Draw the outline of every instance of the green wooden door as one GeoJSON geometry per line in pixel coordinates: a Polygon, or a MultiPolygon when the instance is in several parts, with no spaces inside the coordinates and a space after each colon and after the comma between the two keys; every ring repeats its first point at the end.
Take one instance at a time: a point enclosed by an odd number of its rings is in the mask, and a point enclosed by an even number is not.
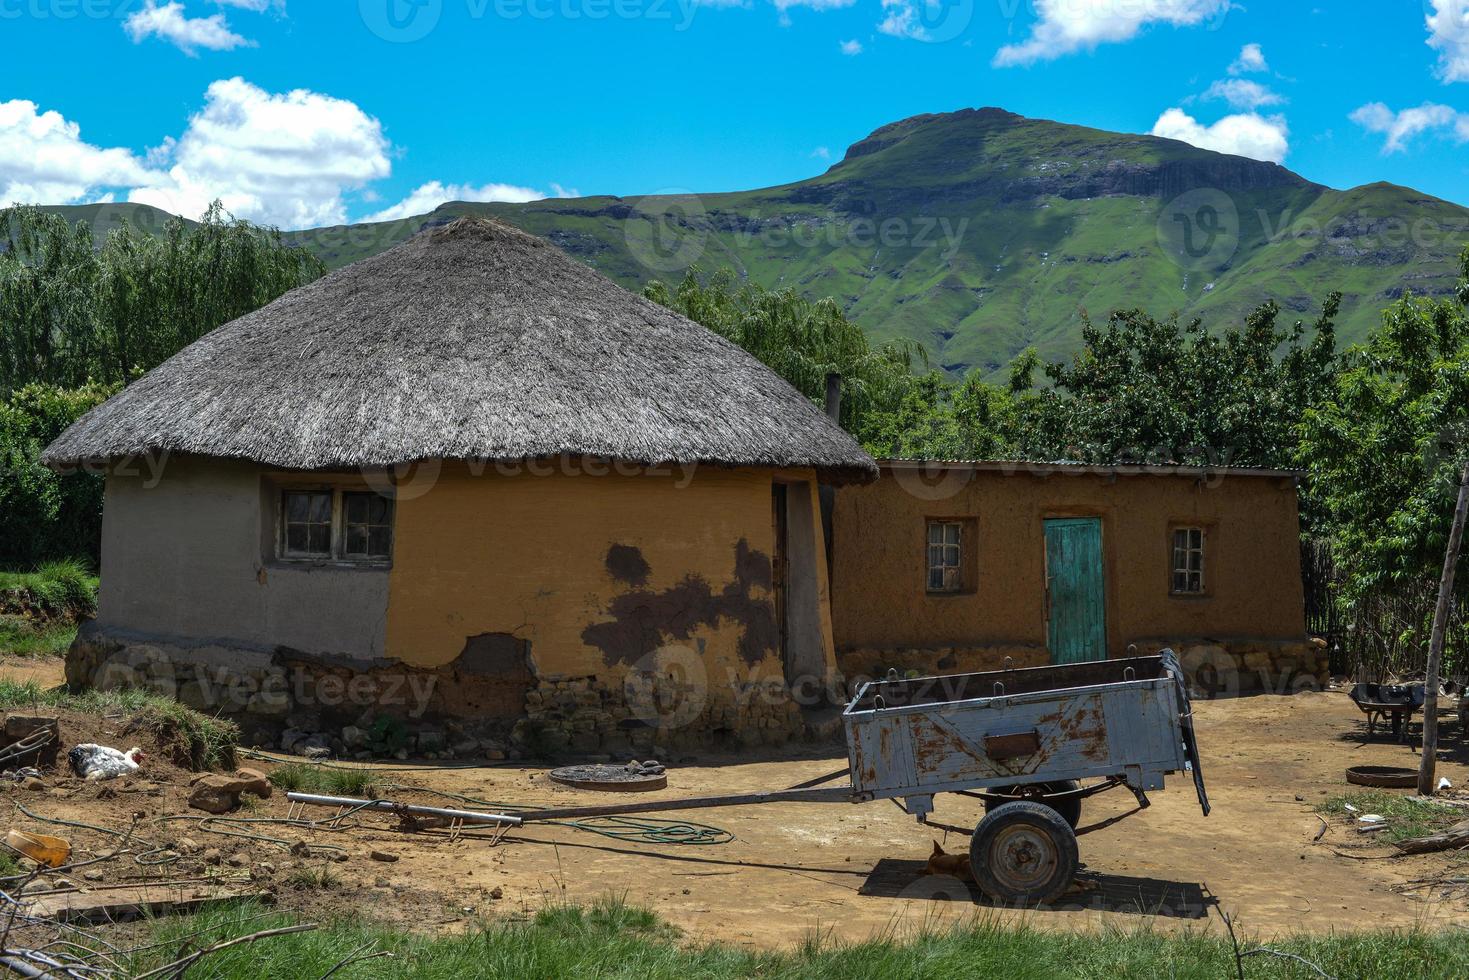
{"type": "Polygon", "coordinates": [[[1107,659],[1102,556],[1102,527],[1099,518],[1046,519],[1045,530],[1048,621],[1048,645],[1053,663],[1062,664],[1107,659]]]}

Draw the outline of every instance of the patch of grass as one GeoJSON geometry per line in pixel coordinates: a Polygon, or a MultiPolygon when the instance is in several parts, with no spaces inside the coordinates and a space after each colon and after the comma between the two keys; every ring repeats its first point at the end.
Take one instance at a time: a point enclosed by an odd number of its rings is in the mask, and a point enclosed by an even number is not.
{"type": "Polygon", "coordinates": [[[40,626],[24,618],[0,615],[0,655],[27,657],[46,657],[63,655],[75,638],[78,627],[72,623],[56,623],[40,626]]]}
{"type": "MultiPolygon", "coordinates": [[[[335,975],[342,978],[573,977],[685,980],[689,978],[872,978],[885,977],[964,978],[989,975],[1038,978],[1166,976],[1202,980],[1236,975],[1234,953],[1227,939],[1212,933],[1109,928],[1074,932],[1050,932],[980,914],[954,927],[917,929],[904,936],[892,930],[863,943],[839,944],[817,938],[786,951],[771,952],[685,941],[652,913],[610,898],[588,907],[552,907],[526,923],[494,924],[459,935],[428,935],[378,928],[359,920],[327,921],[319,931],[265,940],[215,953],[200,965],[210,977],[322,976],[350,955],[381,950],[393,955],[349,966],[335,975]]],[[[1469,959],[1469,932],[1418,930],[1286,938],[1268,943],[1272,949],[1301,955],[1334,977],[1460,978],[1469,959]]],[[[141,954],[129,966],[136,973],[170,960],[185,941],[197,946],[299,921],[288,915],[262,916],[258,906],[243,905],[189,917],[159,920],[152,939],[169,944],[141,954]]],[[[1252,956],[1244,961],[1250,980],[1312,976],[1302,965],[1272,956],[1252,956]]],[[[1258,942],[1242,936],[1242,949],[1257,948],[1258,942]]]]}
{"type": "Polygon", "coordinates": [[[1388,829],[1375,835],[1389,843],[1432,834],[1469,817],[1469,811],[1435,802],[1417,800],[1410,794],[1397,794],[1384,790],[1365,790],[1328,799],[1317,807],[1319,811],[1356,821],[1357,817],[1367,814],[1376,814],[1384,817],[1388,829]],[[1348,805],[1355,806],[1357,813],[1347,810],[1348,805]]]}
{"type": "Polygon", "coordinates": [[[329,865],[323,864],[315,867],[304,867],[295,869],[286,876],[286,885],[294,890],[301,891],[336,890],[342,886],[342,878],[329,865]]]}
{"type": "Polygon", "coordinates": [[[95,612],[99,580],[85,563],[74,558],[44,563],[31,572],[0,571],[0,593],[12,592],[22,594],[34,604],[52,615],[82,618],[95,612]]]}
{"type": "Polygon", "coordinates": [[[293,762],[276,768],[269,776],[271,783],[282,791],[365,798],[373,798],[379,782],[378,773],[364,768],[330,766],[300,762],[293,762]]]}
{"type": "Polygon", "coordinates": [[[0,678],[0,711],[21,708],[48,707],[99,715],[132,715],[125,731],[145,730],[154,737],[162,750],[176,765],[195,770],[234,768],[240,733],[238,727],[231,721],[202,714],[170,698],[145,689],[91,690],[73,695],[64,688],[43,688],[32,680],[22,683],[0,678]]]}

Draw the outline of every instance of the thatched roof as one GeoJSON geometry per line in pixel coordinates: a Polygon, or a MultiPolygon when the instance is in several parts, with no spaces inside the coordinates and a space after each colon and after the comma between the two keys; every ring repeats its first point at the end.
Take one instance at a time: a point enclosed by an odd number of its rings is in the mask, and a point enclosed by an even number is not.
{"type": "Polygon", "coordinates": [[[877,467],[855,442],[794,388],[741,349],[683,316],[627,291],[540,239],[495,221],[463,219],[425,231],[393,249],[332,273],[206,335],[79,420],[46,449],[45,462],[61,466],[159,451],[247,459],[292,470],[383,466],[423,459],[511,460],[574,454],[650,463],[710,463],[730,466],[815,467],[832,482],[875,479],[877,467]]]}

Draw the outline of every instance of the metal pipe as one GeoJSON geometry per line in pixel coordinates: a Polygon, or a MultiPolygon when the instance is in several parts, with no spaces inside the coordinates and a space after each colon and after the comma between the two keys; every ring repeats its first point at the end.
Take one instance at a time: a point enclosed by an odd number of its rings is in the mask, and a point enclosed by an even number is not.
{"type": "Polygon", "coordinates": [[[856,796],[851,786],[829,788],[813,788],[751,793],[714,797],[691,798],[525,811],[519,815],[526,822],[627,814],[685,810],[782,802],[832,803],[837,802],[864,802],[871,797],[856,796]]]}
{"type": "Polygon", "coordinates": [[[408,813],[423,816],[436,816],[461,820],[467,823],[490,823],[520,826],[523,820],[516,816],[398,803],[388,800],[367,800],[292,792],[287,792],[287,800],[310,805],[343,807],[348,808],[408,813]]]}

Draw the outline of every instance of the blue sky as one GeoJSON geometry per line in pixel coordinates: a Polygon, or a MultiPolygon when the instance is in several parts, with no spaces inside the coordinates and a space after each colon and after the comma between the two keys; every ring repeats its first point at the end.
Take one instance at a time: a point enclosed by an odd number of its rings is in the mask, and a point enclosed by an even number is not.
{"type": "Polygon", "coordinates": [[[1469,205],[1469,0],[1248,0],[478,0],[0,0],[6,60],[0,71],[0,192],[6,201],[142,200],[189,214],[219,196],[239,215],[291,227],[425,211],[448,197],[515,199],[553,195],[737,190],[788,182],[822,171],[874,127],[915,114],[991,104],[1027,115],[1128,132],[1156,132],[1272,160],[1336,188],[1386,179],[1469,205]]]}

